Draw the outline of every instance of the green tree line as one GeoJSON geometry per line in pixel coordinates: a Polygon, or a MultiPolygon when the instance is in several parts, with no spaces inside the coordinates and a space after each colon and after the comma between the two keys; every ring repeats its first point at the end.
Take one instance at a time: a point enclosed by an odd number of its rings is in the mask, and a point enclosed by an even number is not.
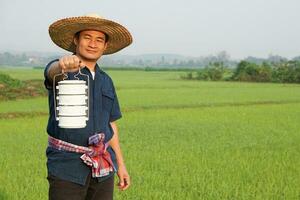
{"type": "Polygon", "coordinates": [[[202,69],[192,72],[188,72],[180,77],[183,79],[188,79],[220,81],[234,81],[257,82],[267,82],[290,83],[300,83],[300,61],[295,60],[289,61],[284,61],[273,63],[269,63],[265,62],[258,64],[243,60],[244,61],[240,61],[235,69],[231,69],[227,67],[221,62],[216,63],[212,63],[202,69]]]}

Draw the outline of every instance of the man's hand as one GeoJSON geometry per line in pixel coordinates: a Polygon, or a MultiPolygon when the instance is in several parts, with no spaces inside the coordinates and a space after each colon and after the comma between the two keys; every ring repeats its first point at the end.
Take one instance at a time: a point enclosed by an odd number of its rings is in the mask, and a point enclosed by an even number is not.
{"type": "Polygon", "coordinates": [[[118,130],[117,125],[115,122],[111,122],[110,124],[113,130],[113,134],[114,133],[112,138],[109,142],[110,145],[114,151],[116,155],[116,159],[119,167],[117,173],[119,180],[118,186],[121,191],[123,191],[127,189],[130,185],[130,178],[126,168],[124,162],[119,143],[118,130]]]}
{"type": "Polygon", "coordinates": [[[62,73],[69,72],[75,72],[79,70],[79,68],[84,66],[84,62],[83,64],[80,59],[75,55],[68,55],[61,57],[58,64],[62,72],[62,73]]]}
{"type": "Polygon", "coordinates": [[[127,189],[130,185],[130,178],[125,166],[124,165],[120,165],[117,174],[119,178],[119,181],[118,186],[121,191],[123,191],[127,189]]]}

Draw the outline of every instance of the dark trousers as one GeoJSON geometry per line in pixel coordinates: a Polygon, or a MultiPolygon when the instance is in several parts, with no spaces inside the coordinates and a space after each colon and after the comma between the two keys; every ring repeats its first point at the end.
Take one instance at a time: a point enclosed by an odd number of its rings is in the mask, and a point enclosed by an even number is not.
{"type": "Polygon", "coordinates": [[[49,200],[112,200],[113,198],[114,182],[114,176],[112,176],[105,180],[99,183],[96,179],[92,178],[90,174],[88,178],[85,185],[81,185],[60,179],[54,176],[50,175],[47,177],[49,184],[49,200]]]}

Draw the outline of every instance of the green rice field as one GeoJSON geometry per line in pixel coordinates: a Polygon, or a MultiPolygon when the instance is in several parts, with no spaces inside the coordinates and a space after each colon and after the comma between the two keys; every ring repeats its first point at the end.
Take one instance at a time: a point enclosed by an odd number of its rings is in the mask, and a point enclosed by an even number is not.
{"type": "MultiPolygon", "coordinates": [[[[128,190],[121,192],[115,187],[115,199],[138,200],[248,200],[296,200],[300,198],[300,85],[290,84],[223,82],[210,82],[181,80],[179,75],[185,72],[125,71],[106,71],[113,78],[124,117],[118,121],[121,145],[132,184],[128,190]]],[[[48,108],[46,96],[34,98],[0,102],[0,199],[27,200],[47,199],[48,188],[45,151],[47,143],[46,127],[48,108]]],[[[0,71],[22,80],[43,79],[43,71],[38,69],[14,69],[2,68],[0,71]]]]}

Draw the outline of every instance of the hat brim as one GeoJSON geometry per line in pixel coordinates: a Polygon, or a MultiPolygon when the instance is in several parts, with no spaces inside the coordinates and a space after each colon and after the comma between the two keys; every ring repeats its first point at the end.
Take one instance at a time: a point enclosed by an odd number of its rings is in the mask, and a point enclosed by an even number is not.
{"type": "Polygon", "coordinates": [[[84,16],[82,17],[74,17],[62,19],[55,22],[49,26],[49,34],[53,42],[60,47],[66,50],[71,52],[75,52],[76,48],[74,42],[74,37],[76,33],[85,30],[97,30],[102,32],[108,35],[108,42],[106,50],[103,53],[103,55],[111,54],[121,50],[126,47],[132,43],[132,37],[130,33],[126,28],[119,24],[110,20],[100,18],[84,16]]]}

